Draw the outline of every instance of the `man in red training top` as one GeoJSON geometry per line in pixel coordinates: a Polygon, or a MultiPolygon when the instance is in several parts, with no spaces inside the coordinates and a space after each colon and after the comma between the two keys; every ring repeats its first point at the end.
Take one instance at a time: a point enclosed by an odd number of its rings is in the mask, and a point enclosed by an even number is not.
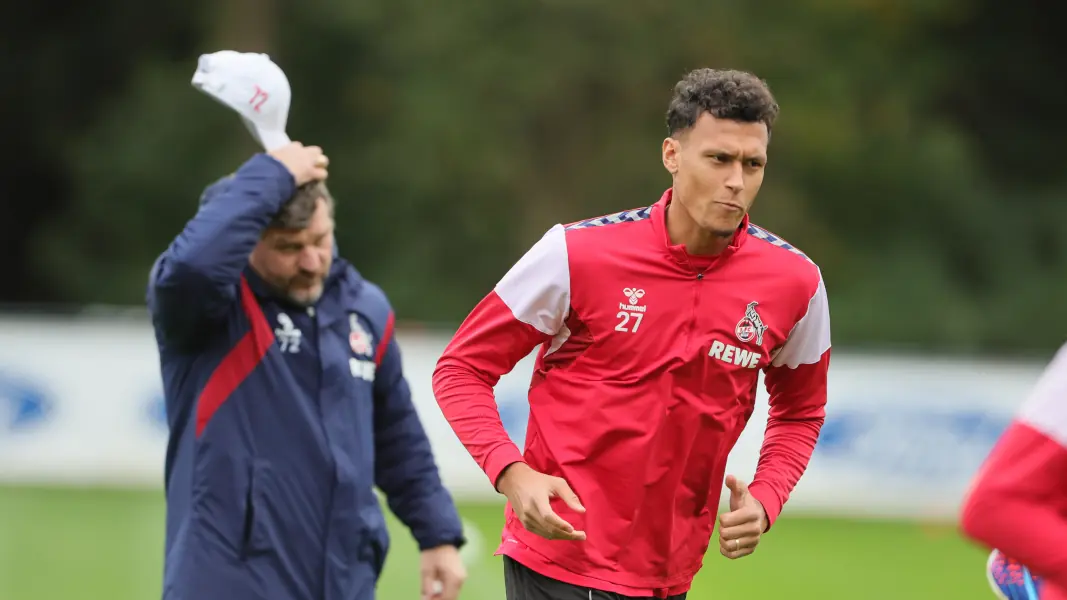
{"type": "Polygon", "coordinates": [[[1040,600],[1067,600],[1067,345],[1064,345],[1046,369],[1018,416],[1005,432],[979,472],[964,503],[961,518],[962,529],[967,536],[1008,556],[1026,566],[1033,575],[1043,578],[1040,600]]]}
{"type": "Polygon", "coordinates": [[[655,204],[548,230],[468,316],[440,359],[432,379],[436,398],[456,434],[508,503],[500,553],[504,554],[507,595],[509,599],[655,597],[684,598],[712,537],[728,456],[752,413],[761,369],[770,395],[769,423],[753,483],[726,476],[731,510],[720,517],[720,552],[731,559],[749,555],[775,520],[807,465],[823,422],[830,343],[827,297],[819,268],[795,247],[749,221],[748,212],[763,182],[770,132],[779,108],[765,83],[749,73],[703,69],[690,73],[676,85],[667,115],[669,135],[662,143],[662,161],[674,183],[655,204]],[[524,454],[508,439],[494,401],[493,385],[536,347],[541,346],[529,392],[530,417],[524,454]]]}

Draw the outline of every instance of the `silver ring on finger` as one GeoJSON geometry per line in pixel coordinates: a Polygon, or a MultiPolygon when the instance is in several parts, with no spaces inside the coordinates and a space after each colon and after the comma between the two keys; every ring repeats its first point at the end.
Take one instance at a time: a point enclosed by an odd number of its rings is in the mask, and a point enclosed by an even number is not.
{"type": "Polygon", "coordinates": [[[739,549],[739,538],[734,540],[734,551],[740,550],[739,549]]]}

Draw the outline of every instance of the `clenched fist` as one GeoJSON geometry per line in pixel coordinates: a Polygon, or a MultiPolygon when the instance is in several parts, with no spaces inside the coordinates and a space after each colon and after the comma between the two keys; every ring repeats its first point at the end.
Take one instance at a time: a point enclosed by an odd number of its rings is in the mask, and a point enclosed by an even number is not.
{"type": "Polygon", "coordinates": [[[329,161],[319,146],[305,146],[299,142],[292,142],[268,153],[275,159],[284,165],[293,176],[297,187],[316,180],[321,181],[328,177],[327,168],[329,161]]]}

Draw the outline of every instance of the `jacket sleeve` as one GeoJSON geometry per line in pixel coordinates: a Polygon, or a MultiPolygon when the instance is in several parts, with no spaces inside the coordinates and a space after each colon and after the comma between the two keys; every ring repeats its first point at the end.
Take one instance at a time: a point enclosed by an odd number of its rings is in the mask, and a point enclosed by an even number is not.
{"type": "Polygon", "coordinates": [[[403,373],[401,351],[393,335],[394,314],[390,311],[376,357],[374,429],[375,433],[375,483],[385,493],[390,509],[411,531],[421,550],[446,545],[460,547],[465,543],[461,522],[452,497],[442,484],[429,441],[413,404],[409,385],[403,373]]]}
{"type": "Polygon", "coordinates": [[[1028,567],[1032,573],[1041,577],[1067,594],[1067,464],[1067,344],[1046,369],[1018,416],[1002,436],[977,474],[964,500],[961,515],[961,529],[966,536],[990,548],[995,548],[1028,567]]]}
{"type": "Polygon", "coordinates": [[[295,191],[294,179],[285,166],[268,155],[258,154],[249,160],[231,177],[207,190],[199,210],[156,262],[151,271],[147,294],[148,307],[156,328],[170,341],[187,342],[195,339],[204,326],[222,317],[237,297],[237,287],[249,256],[272,218],[295,191]]]}
{"type": "Polygon", "coordinates": [[[765,371],[765,384],[769,393],[769,412],[765,435],[753,483],[749,487],[751,494],[761,502],[767,514],[769,527],[775,522],[793,489],[808,466],[824,421],[827,396],[827,377],[831,351],[829,310],[825,286],[820,274],[815,291],[809,299],[807,312],[794,327],[782,348],[765,371]]]}
{"type": "Polygon", "coordinates": [[[570,305],[568,256],[564,228],[558,225],[551,229],[511,268],[488,295],[483,298],[463,322],[439,359],[432,378],[434,394],[443,413],[459,439],[495,487],[500,475],[507,466],[525,460],[504,429],[495,400],[493,389],[501,377],[509,372],[539,345],[549,343],[563,328],[570,305]]]}

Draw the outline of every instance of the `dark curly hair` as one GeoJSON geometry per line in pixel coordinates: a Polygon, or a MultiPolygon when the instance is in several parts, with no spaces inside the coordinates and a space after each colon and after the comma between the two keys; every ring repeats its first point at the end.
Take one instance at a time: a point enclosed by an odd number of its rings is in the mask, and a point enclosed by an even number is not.
{"type": "Polygon", "coordinates": [[[716,118],[755,123],[760,122],[765,124],[769,134],[780,109],[767,84],[753,74],[741,71],[704,68],[692,71],[676,84],[666,116],[668,135],[672,136],[693,126],[702,112],[707,112],[716,118]]]}

